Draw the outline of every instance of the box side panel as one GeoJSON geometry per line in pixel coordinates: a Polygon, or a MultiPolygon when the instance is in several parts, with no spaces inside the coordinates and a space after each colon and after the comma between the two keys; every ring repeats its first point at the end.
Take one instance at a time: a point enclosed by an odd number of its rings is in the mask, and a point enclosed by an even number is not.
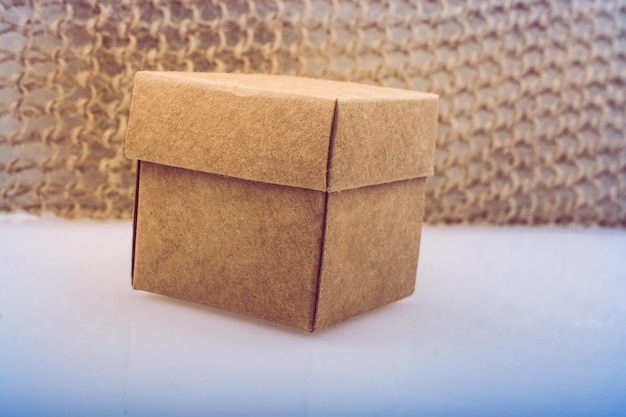
{"type": "Polygon", "coordinates": [[[415,99],[339,100],[337,106],[336,134],[334,139],[328,186],[328,190],[333,191],[347,190],[358,187],[432,175],[434,164],[434,149],[437,124],[438,99],[435,95],[415,99]]]}
{"type": "Polygon", "coordinates": [[[255,90],[246,90],[232,86],[208,83],[197,77],[174,76],[158,72],[140,72],[136,75],[130,112],[125,151],[127,157],[173,166],[257,181],[326,191],[326,173],[329,137],[335,100],[264,90],[262,84],[255,90]]]}
{"type": "Polygon", "coordinates": [[[259,183],[150,163],[142,162],[140,183],[141,193],[138,208],[134,288],[140,289],[249,315],[306,330],[312,329],[318,279],[324,215],[325,193],[317,191],[259,183]]]}
{"type": "Polygon", "coordinates": [[[324,247],[315,324],[315,329],[320,329],[409,295],[414,291],[424,206],[424,177],[410,180],[333,193],[329,193],[324,247]]]}

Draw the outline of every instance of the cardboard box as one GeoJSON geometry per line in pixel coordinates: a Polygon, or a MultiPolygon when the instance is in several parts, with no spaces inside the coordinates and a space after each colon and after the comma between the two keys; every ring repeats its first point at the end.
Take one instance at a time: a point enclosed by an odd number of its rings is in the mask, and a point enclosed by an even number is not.
{"type": "Polygon", "coordinates": [[[414,291],[423,211],[425,177],[432,174],[437,114],[437,95],[356,84],[283,76],[155,72],[139,72],[135,79],[126,144],[126,156],[139,160],[135,217],[132,284],[135,288],[241,313],[309,331],[321,329],[358,314],[408,296],[414,291]]]}

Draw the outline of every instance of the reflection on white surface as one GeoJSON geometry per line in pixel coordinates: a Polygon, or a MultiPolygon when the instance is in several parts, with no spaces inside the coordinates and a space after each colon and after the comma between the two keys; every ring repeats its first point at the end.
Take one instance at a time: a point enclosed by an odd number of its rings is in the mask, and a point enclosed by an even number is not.
{"type": "Polygon", "coordinates": [[[425,415],[429,416],[626,415],[626,231],[541,228],[424,228],[417,289],[412,297],[318,333],[310,334],[220,311],[130,289],[131,223],[35,221],[18,224],[4,220],[0,222],[0,415],[128,416],[187,415],[277,415],[300,416],[331,415],[425,415]]]}

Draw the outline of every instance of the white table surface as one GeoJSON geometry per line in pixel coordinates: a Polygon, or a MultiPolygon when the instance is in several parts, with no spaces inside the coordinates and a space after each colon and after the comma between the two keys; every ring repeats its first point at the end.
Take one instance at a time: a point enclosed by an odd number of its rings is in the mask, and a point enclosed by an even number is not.
{"type": "Polygon", "coordinates": [[[600,416],[626,415],[626,232],[617,230],[540,228],[428,227],[424,229],[416,293],[409,298],[313,335],[220,311],[130,289],[131,222],[32,220],[11,216],[0,218],[0,416],[185,416],[190,415],[315,416],[319,415],[364,416],[527,416],[531,415],[600,416]]]}

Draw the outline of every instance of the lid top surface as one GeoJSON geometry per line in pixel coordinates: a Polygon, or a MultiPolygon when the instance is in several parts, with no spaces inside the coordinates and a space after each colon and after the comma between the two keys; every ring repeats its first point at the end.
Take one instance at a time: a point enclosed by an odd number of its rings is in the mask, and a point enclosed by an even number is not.
{"type": "Polygon", "coordinates": [[[267,93],[288,94],[298,95],[336,100],[365,99],[389,100],[431,98],[438,97],[433,94],[366,84],[283,75],[255,74],[212,73],[190,72],[163,72],[141,71],[138,74],[148,74],[152,76],[176,79],[185,79],[208,84],[211,88],[235,91],[240,90],[248,90],[267,93]]]}

